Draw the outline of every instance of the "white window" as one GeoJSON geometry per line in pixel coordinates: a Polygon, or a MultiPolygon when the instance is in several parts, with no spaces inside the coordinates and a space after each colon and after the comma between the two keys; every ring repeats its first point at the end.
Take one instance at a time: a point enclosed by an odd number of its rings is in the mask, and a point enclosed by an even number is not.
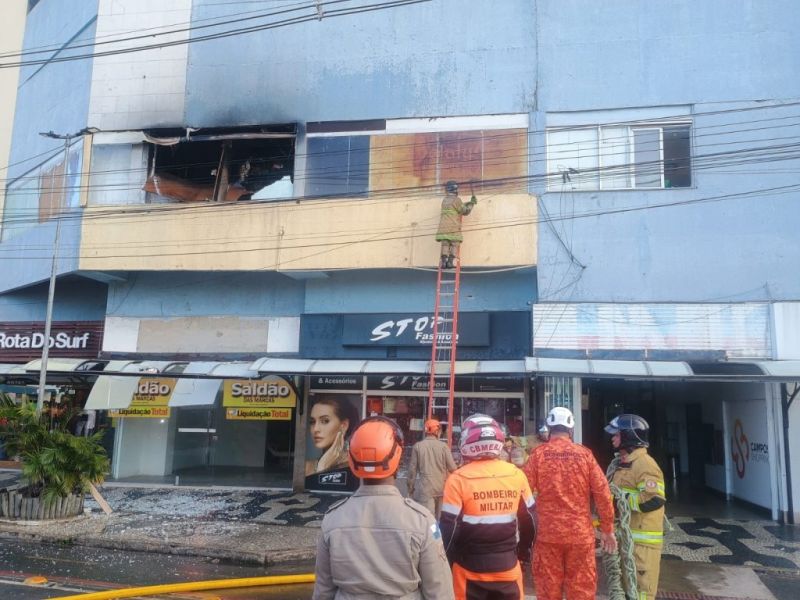
{"type": "Polygon", "coordinates": [[[596,190],[646,188],[674,188],[691,186],[691,125],[687,123],[660,123],[581,127],[571,128],[553,128],[547,130],[547,159],[548,189],[596,190]]]}

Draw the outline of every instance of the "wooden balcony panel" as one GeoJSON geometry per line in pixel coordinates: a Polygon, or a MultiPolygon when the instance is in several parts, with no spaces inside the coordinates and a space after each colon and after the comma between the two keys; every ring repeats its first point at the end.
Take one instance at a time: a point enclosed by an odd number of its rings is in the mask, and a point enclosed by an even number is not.
{"type": "MultiPolygon", "coordinates": [[[[439,220],[440,196],[381,197],[261,203],[174,205],[132,206],[109,212],[106,207],[88,208],[83,219],[79,268],[87,270],[186,270],[190,271],[325,270],[360,268],[434,268],[438,262],[439,248],[434,236],[439,220]]],[[[476,267],[531,266],[536,264],[536,198],[528,194],[495,191],[479,195],[479,202],[472,214],[465,218],[462,257],[465,266],[476,267]]]]}

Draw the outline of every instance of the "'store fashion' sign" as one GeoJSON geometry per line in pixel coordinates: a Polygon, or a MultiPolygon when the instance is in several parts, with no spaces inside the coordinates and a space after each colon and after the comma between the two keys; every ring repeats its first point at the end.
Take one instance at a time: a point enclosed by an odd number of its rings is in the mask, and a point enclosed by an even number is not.
{"type": "MultiPolygon", "coordinates": [[[[103,329],[103,321],[82,321],[78,322],[52,322],[48,345],[50,357],[92,358],[97,356],[102,345],[103,329]]],[[[0,362],[30,360],[40,357],[45,343],[44,322],[0,322],[0,362]]]]}
{"type": "MultiPolygon", "coordinates": [[[[343,318],[342,346],[429,346],[433,343],[435,318],[432,314],[422,313],[378,313],[374,314],[346,314],[343,318]]],[[[489,314],[484,312],[460,312],[458,319],[458,345],[463,346],[486,346],[490,345],[489,326],[489,314]]],[[[440,343],[448,343],[453,339],[446,326],[440,322],[441,326],[437,328],[437,335],[440,343]]]]}

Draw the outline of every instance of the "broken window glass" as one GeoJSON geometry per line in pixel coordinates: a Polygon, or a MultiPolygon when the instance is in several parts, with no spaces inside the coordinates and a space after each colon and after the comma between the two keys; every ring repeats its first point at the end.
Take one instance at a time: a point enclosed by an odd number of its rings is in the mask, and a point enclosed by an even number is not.
{"type": "Polygon", "coordinates": [[[294,126],[264,129],[242,128],[231,130],[216,129],[191,131],[187,137],[183,131],[165,130],[148,133],[148,140],[151,146],[148,175],[143,189],[151,195],[150,201],[202,202],[211,201],[234,202],[240,200],[261,200],[292,197],[293,193],[294,136],[294,126]]]}
{"type": "Polygon", "coordinates": [[[141,190],[147,174],[147,162],[143,144],[96,144],[92,146],[89,194],[88,201],[90,205],[115,205],[140,204],[144,202],[145,195],[141,190]]]}

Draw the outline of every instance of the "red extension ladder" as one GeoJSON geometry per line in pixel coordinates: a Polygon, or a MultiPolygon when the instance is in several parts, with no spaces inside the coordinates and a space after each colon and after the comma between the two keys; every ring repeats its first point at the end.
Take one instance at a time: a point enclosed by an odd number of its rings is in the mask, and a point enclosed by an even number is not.
{"type": "Polygon", "coordinates": [[[457,245],[453,269],[442,268],[441,261],[438,269],[436,290],[428,399],[428,418],[437,418],[443,422],[445,417],[442,413],[446,411],[447,426],[446,430],[448,447],[452,444],[456,351],[458,339],[458,325],[459,295],[461,268],[460,255],[460,245],[457,245]]]}

